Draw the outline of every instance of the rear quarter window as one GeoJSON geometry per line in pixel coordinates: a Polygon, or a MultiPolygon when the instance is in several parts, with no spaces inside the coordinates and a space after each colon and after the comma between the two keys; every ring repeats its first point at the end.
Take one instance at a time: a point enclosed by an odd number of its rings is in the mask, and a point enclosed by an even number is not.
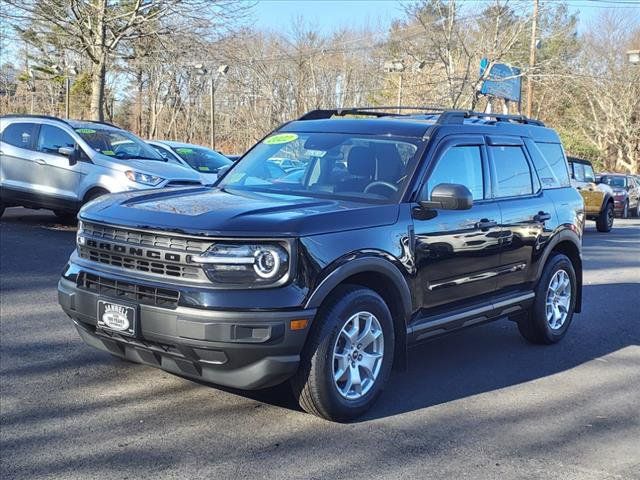
{"type": "Polygon", "coordinates": [[[570,186],[570,181],[567,162],[562,146],[558,143],[527,142],[533,162],[537,172],[543,188],[547,189],[552,188],[557,188],[570,186]]]}
{"type": "Polygon", "coordinates": [[[1,140],[5,143],[19,148],[32,149],[35,138],[36,124],[32,123],[25,123],[20,122],[9,124],[2,132],[1,140]]]}

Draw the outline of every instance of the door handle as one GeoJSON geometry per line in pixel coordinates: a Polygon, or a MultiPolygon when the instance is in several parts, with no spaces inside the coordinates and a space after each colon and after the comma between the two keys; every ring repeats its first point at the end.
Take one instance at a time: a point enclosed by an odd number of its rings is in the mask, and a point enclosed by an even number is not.
{"type": "Polygon", "coordinates": [[[533,217],[534,221],[539,222],[544,222],[551,219],[551,215],[549,213],[543,212],[542,211],[533,217]]]}
{"type": "Polygon", "coordinates": [[[36,159],[36,163],[38,163],[40,165],[46,165],[46,161],[43,159],[36,159]]]}
{"type": "Polygon", "coordinates": [[[480,221],[475,224],[476,228],[483,230],[488,229],[492,227],[496,227],[498,224],[496,221],[492,220],[485,219],[481,219],[480,221]]]}

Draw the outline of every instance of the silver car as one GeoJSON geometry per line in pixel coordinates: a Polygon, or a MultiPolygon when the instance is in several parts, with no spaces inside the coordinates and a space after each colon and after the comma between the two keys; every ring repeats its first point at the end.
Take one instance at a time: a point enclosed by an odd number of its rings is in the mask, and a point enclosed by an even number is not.
{"type": "Polygon", "coordinates": [[[221,169],[225,169],[232,165],[233,161],[222,154],[209,148],[193,144],[170,141],[151,140],[146,142],[148,143],[169,161],[186,167],[191,168],[199,173],[203,183],[207,185],[211,185],[217,181],[218,173],[221,169]]]}
{"type": "Polygon", "coordinates": [[[111,125],[101,122],[62,120],[54,117],[23,115],[0,116],[0,185],[1,193],[0,216],[8,206],[20,206],[50,209],[61,218],[68,219],[74,216],[83,204],[104,194],[133,190],[202,184],[200,177],[195,171],[169,162],[135,135],[111,125]]]}

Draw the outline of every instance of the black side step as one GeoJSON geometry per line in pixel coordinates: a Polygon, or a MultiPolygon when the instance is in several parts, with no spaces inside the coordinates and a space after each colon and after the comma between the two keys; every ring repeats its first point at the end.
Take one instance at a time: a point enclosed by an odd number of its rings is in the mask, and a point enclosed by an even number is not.
{"type": "Polygon", "coordinates": [[[456,330],[497,319],[522,310],[530,305],[536,294],[532,291],[526,293],[495,299],[489,302],[470,307],[415,319],[407,329],[407,344],[415,343],[456,330]]]}

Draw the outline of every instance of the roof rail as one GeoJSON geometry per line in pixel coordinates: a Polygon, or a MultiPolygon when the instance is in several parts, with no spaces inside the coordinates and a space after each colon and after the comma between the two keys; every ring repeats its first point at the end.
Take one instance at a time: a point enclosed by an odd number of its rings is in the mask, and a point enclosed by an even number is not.
{"type": "Polygon", "coordinates": [[[478,112],[470,110],[456,110],[433,106],[377,106],[375,107],[355,107],[332,109],[318,109],[310,111],[300,117],[299,121],[309,120],[328,119],[337,116],[341,117],[348,115],[362,115],[378,117],[409,117],[416,114],[429,114],[438,115],[437,124],[463,124],[465,119],[472,118],[492,120],[498,122],[513,122],[538,126],[546,126],[539,120],[529,118],[523,115],[515,115],[494,113],[478,112]],[[404,111],[413,111],[416,113],[398,113],[397,110],[404,111]]]}
{"type": "Polygon", "coordinates": [[[328,119],[335,116],[358,115],[363,115],[379,117],[389,116],[394,117],[411,115],[406,113],[397,113],[398,110],[407,111],[407,110],[416,111],[423,113],[437,113],[445,111],[446,108],[430,106],[367,106],[365,107],[354,107],[331,109],[318,109],[310,111],[301,116],[298,120],[307,120],[328,119]]]}
{"type": "Polygon", "coordinates": [[[95,120],[89,120],[79,119],[81,120],[76,120],[80,122],[95,123],[113,127],[116,128],[121,128],[117,126],[108,122],[95,120]]]}
{"type": "Polygon", "coordinates": [[[480,112],[468,110],[450,110],[442,113],[439,117],[436,123],[439,124],[462,124],[466,118],[476,118],[480,119],[484,118],[488,120],[494,120],[498,122],[514,122],[538,126],[546,126],[543,122],[539,120],[529,118],[523,115],[516,115],[480,112]]]}
{"type": "Polygon", "coordinates": [[[26,118],[43,119],[59,121],[68,124],[67,120],[57,117],[48,115],[32,114],[8,114],[0,116],[0,118],[26,118]]]}
{"type": "MultiPolygon", "coordinates": [[[[48,115],[34,114],[6,114],[0,116],[0,118],[23,118],[44,119],[58,121],[70,125],[69,120],[74,120],[70,119],[61,119],[63,118],[48,115]]],[[[107,122],[94,120],[85,120],[81,119],[76,121],[91,123],[95,123],[113,127],[116,128],[121,128],[113,124],[107,122]]]]}

